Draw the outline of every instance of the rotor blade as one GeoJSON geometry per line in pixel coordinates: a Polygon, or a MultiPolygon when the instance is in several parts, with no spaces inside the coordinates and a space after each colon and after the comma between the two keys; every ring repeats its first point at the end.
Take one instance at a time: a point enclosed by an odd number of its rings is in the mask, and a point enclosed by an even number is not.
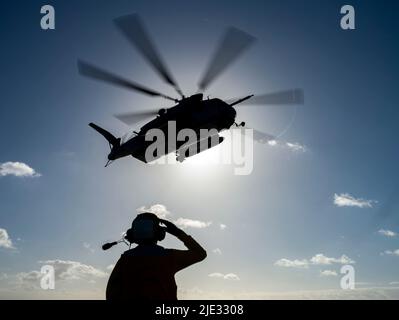
{"type": "Polygon", "coordinates": [[[152,96],[157,96],[165,98],[173,101],[177,100],[173,98],[153,90],[145,87],[141,85],[125,79],[121,77],[99,68],[95,66],[80,60],[78,60],[78,69],[80,74],[84,76],[92,78],[97,80],[106,82],[117,86],[122,87],[140,92],[152,96]]]}
{"type": "Polygon", "coordinates": [[[242,31],[232,27],[230,27],[226,32],[210,62],[198,85],[200,90],[203,91],[208,87],[213,80],[214,80],[248,48],[255,41],[254,37],[242,31]]]}
{"type": "Polygon", "coordinates": [[[231,106],[233,106],[241,103],[253,97],[255,95],[251,94],[253,95],[249,95],[245,97],[234,101],[228,104],[231,106]]]}
{"type": "Polygon", "coordinates": [[[156,71],[163,79],[164,81],[173,86],[180,96],[184,96],[183,95],[178,85],[167,68],[160,55],[156,49],[149,35],[140,19],[139,15],[135,14],[123,16],[114,20],[115,24],[126,38],[132,43],[156,71]]]}
{"type": "MultiPolygon", "coordinates": [[[[304,93],[302,89],[291,89],[288,90],[277,92],[260,95],[255,95],[250,99],[242,103],[242,105],[289,105],[300,104],[300,105],[304,104],[304,93]]],[[[233,101],[233,102],[238,99],[230,99],[225,102],[233,101]]]]}
{"type": "Polygon", "coordinates": [[[268,143],[272,141],[276,141],[277,139],[276,137],[270,134],[254,129],[246,127],[246,129],[252,129],[253,131],[253,140],[259,143],[264,144],[268,143]]]}
{"type": "MultiPolygon", "coordinates": [[[[275,136],[246,126],[240,128],[242,133],[246,135],[248,134],[248,133],[247,129],[251,129],[253,133],[252,137],[254,141],[258,142],[259,143],[264,144],[268,143],[272,141],[276,141],[278,139],[275,136]]],[[[232,129],[235,130],[235,128],[232,129]]]]}
{"type": "Polygon", "coordinates": [[[272,135],[254,129],[253,132],[253,139],[258,142],[263,144],[267,143],[271,141],[276,141],[276,137],[272,135]]]}
{"type": "Polygon", "coordinates": [[[135,124],[136,123],[146,119],[150,117],[156,116],[158,114],[158,110],[152,110],[150,111],[145,111],[131,112],[127,113],[115,114],[114,117],[126,124],[130,126],[135,124]]]}

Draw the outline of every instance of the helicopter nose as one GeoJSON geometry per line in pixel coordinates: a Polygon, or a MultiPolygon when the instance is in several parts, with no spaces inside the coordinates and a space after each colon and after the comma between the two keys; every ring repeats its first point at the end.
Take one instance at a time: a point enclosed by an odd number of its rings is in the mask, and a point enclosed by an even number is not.
{"type": "Polygon", "coordinates": [[[231,127],[235,122],[236,115],[236,111],[234,108],[230,107],[226,110],[225,110],[223,119],[221,125],[221,127],[227,129],[231,127]]]}
{"type": "Polygon", "coordinates": [[[236,111],[232,106],[230,112],[231,118],[235,120],[237,113],[236,111]]]}
{"type": "Polygon", "coordinates": [[[229,120],[233,123],[235,122],[235,119],[237,114],[236,110],[232,107],[230,107],[228,112],[228,116],[229,120]]]}
{"type": "Polygon", "coordinates": [[[112,152],[108,155],[108,160],[112,160],[110,161],[115,160],[116,160],[115,154],[112,152]]]}

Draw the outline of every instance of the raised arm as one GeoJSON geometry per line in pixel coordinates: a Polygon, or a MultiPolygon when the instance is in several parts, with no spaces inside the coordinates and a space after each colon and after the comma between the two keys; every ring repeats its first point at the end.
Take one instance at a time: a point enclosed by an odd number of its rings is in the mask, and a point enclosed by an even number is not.
{"type": "Polygon", "coordinates": [[[183,230],[179,228],[169,221],[160,219],[160,222],[166,226],[165,230],[176,237],[184,243],[188,250],[182,250],[170,249],[169,251],[173,256],[176,272],[202,260],[206,258],[207,254],[204,248],[196,241],[189,235],[186,234],[183,230]]]}

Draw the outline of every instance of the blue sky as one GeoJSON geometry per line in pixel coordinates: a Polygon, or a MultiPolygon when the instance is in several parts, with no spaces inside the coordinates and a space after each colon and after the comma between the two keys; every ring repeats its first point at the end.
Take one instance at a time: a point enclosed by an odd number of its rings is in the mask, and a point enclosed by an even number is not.
{"type": "MultiPolygon", "coordinates": [[[[99,249],[103,242],[115,239],[129,226],[137,208],[161,203],[172,221],[183,218],[212,223],[203,228],[187,227],[187,231],[206,247],[209,256],[205,261],[177,274],[180,298],[235,297],[353,297],[339,288],[340,268],[346,256],[356,269],[357,297],[383,296],[398,297],[399,244],[397,146],[399,112],[397,107],[399,3],[391,1],[193,1],[47,1],[56,9],[56,31],[40,30],[40,1],[14,1],[3,4],[0,32],[4,43],[0,52],[2,99],[0,114],[0,262],[0,298],[102,298],[109,270],[124,248],[120,247],[104,253],[99,249]],[[256,144],[252,175],[235,176],[231,166],[207,164],[205,153],[201,165],[191,162],[176,166],[149,166],[130,158],[120,160],[108,168],[104,168],[108,147],[102,138],[86,125],[93,120],[119,136],[130,129],[113,117],[113,113],[171,106],[167,102],[90,81],[77,75],[76,60],[81,58],[171,95],[173,90],[161,82],[144,60],[116,30],[111,20],[134,11],[141,15],[168,65],[185,93],[195,93],[197,82],[225,27],[233,25],[255,36],[258,42],[206,91],[212,97],[228,98],[298,87],[305,89],[305,105],[300,107],[245,107],[238,109],[238,119],[257,129],[276,134],[288,128],[283,139],[304,146],[306,151],[256,144]],[[60,271],[56,291],[48,292],[35,288],[40,261],[51,261],[60,271]],[[340,28],[340,7],[349,3],[356,9],[356,30],[345,31],[340,28]],[[22,162],[38,173],[35,177],[17,177],[15,172],[34,173],[26,168],[7,162],[22,162]],[[80,265],[89,270],[85,275],[78,273],[80,265]],[[338,275],[322,276],[321,272],[327,270],[338,275]],[[317,253],[332,259],[317,259],[317,253]],[[238,277],[222,277],[231,273],[238,277]]],[[[167,237],[163,246],[182,247],[175,239],[167,237]]]]}

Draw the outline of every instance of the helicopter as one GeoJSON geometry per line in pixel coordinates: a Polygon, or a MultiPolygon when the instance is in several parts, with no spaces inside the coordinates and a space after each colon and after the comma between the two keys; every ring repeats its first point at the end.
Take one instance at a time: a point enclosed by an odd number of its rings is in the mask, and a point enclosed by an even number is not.
{"type": "MultiPolygon", "coordinates": [[[[142,120],[155,117],[136,131],[131,131],[121,137],[115,137],[112,133],[93,123],[88,125],[99,133],[108,141],[110,148],[107,165],[122,157],[131,156],[146,163],[150,162],[146,156],[146,150],[152,142],[145,138],[151,129],[160,129],[168,137],[168,125],[171,121],[175,122],[176,130],[189,128],[198,134],[193,154],[192,148],[187,152],[190,146],[183,141],[174,141],[172,149],[168,145],[163,153],[158,150],[151,160],[159,158],[169,153],[176,152],[176,160],[181,162],[188,157],[202,152],[223,142],[223,138],[217,133],[235,127],[245,127],[245,122],[237,123],[236,119],[237,113],[234,106],[244,103],[250,105],[291,105],[304,103],[304,94],[302,89],[293,89],[259,95],[252,94],[242,98],[223,100],[218,98],[204,99],[202,94],[216,78],[255,42],[255,38],[247,33],[234,27],[229,27],[225,33],[198,84],[198,92],[188,97],[184,95],[163,61],[138,14],[131,14],[114,19],[115,26],[139,52],[165,83],[173,87],[180,98],[172,97],[112,73],[82,60],[78,60],[78,72],[83,76],[123,88],[135,91],[153,97],[159,97],[172,101],[176,104],[172,107],[153,110],[125,113],[113,115],[118,119],[130,127],[142,120]],[[199,135],[200,131],[206,129],[213,133],[203,137],[199,135]]],[[[254,129],[254,139],[262,143],[277,139],[272,135],[254,129]]]]}

